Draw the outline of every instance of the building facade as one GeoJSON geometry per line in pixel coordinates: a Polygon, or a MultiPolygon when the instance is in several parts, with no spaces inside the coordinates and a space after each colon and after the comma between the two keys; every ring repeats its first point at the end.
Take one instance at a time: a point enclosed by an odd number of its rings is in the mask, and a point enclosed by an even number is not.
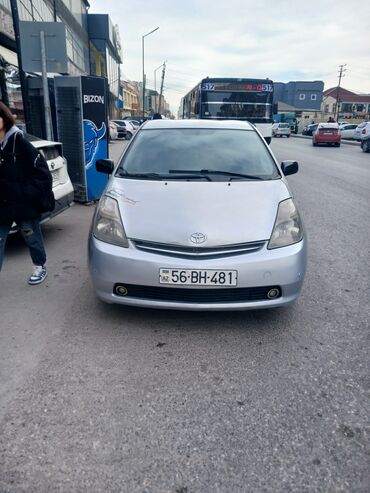
{"type": "Polygon", "coordinates": [[[133,116],[140,116],[140,97],[137,84],[131,81],[126,80],[122,80],[121,83],[122,88],[123,100],[122,117],[133,116]]]}
{"type": "Polygon", "coordinates": [[[120,74],[121,54],[121,45],[118,27],[114,26],[107,14],[89,14],[87,19],[88,31],[90,43],[90,74],[107,77],[109,88],[109,114],[111,118],[119,118],[122,107],[120,100],[120,74]]]}
{"type": "MultiPolygon", "coordinates": [[[[88,0],[16,0],[19,21],[54,22],[62,22],[66,28],[66,40],[68,63],[68,74],[73,75],[79,75],[88,74],[90,70],[89,63],[89,47],[87,25],[87,16],[89,5],[88,0]]],[[[10,106],[11,110],[16,114],[18,123],[24,123],[24,105],[21,92],[16,46],[10,0],[0,0],[0,99],[10,106]]]]}
{"type": "Polygon", "coordinates": [[[366,95],[360,95],[344,88],[333,87],[324,91],[322,106],[322,112],[325,118],[336,117],[340,120],[347,120],[351,123],[359,123],[365,120],[370,121],[370,94],[366,95]],[[338,106],[338,112],[337,109],[337,104],[338,106]]]}
{"type": "Polygon", "coordinates": [[[324,83],[323,81],[291,81],[287,83],[274,82],[274,103],[282,102],[300,110],[307,110],[320,111],[323,97],[324,83]]]}

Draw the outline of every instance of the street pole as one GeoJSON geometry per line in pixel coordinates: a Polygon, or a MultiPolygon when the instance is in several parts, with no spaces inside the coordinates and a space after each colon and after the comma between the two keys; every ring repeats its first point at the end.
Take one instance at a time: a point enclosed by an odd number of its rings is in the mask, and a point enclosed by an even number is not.
{"type": "Polygon", "coordinates": [[[153,30],[142,36],[142,117],[144,121],[145,115],[145,78],[144,59],[144,40],[145,38],[159,29],[159,27],[158,27],[153,30]]]}
{"type": "MultiPolygon", "coordinates": [[[[163,66],[163,62],[161,65],[157,67],[154,71],[154,87],[155,93],[157,92],[156,89],[156,74],[157,70],[158,70],[163,66]]],[[[155,103],[156,101],[155,108],[155,112],[159,111],[158,110],[158,102],[157,95],[155,95],[155,103]]]]}
{"type": "MultiPolygon", "coordinates": [[[[154,70],[154,89],[156,93],[156,74],[157,70],[159,70],[167,61],[166,59],[163,63],[154,70]]],[[[155,108],[155,112],[158,112],[158,100],[157,96],[154,97],[156,98],[155,101],[156,101],[155,108]]]]}
{"type": "Polygon", "coordinates": [[[159,101],[158,113],[161,113],[162,105],[162,99],[163,89],[164,81],[166,66],[166,62],[164,62],[163,67],[162,73],[161,86],[160,92],[159,101]]]}
{"type": "Polygon", "coordinates": [[[41,54],[42,76],[43,91],[44,107],[45,120],[46,134],[47,140],[53,140],[53,136],[51,116],[51,109],[50,104],[48,83],[47,74],[47,58],[45,40],[45,32],[40,30],[40,42],[41,54]]]}
{"type": "Polygon", "coordinates": [[[339,80],[337,88],[336,99],[335,112],[334,117],[334,121],[335,119],[338,123],[339,117],[339,94],[341,82],[342,77],[344,77],[344,72],[347,70],[343,68],[348,64],[342,64],[344,65],[339,65],[340,69],[339,74],[339,80]]]}
{"type": "Polygon", "coordinates": [[[21,54],[20,34],[19,25],[19,16],[17,4],[17,0],[10,0],[12,15],[13,23],[13,27],[15,35],[17,54],[18,66],[21,89],[23,103],[23,107],[25,123],[27,131],[30,133],[30,124],[29,111],[27,101],[27,86],[26,75],[23,69],[21,54]]]}

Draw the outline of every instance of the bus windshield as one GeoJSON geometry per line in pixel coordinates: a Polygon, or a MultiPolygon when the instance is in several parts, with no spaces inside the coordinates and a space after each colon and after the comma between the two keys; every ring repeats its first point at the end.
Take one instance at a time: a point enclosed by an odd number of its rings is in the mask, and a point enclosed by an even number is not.
{"type": "Polygon", "coordinates": [[[182,98],[180,114],[185,119],[190,119],[194,118],[205,119],[231,119],[251,122],[256,126],[268,143],[272,142],[271,141],[274,107],[274,87],[273,82],[269,79],[227,78],[207,78],[201,80],[197,85],[182,98]]]}
{"type": "Polygon", "coordinates": [[[217,91],[203,91],[202,95],[201,110],[201,118],[217,118],[249,120],[253,122],[270,122],[272,114],[272,104],[270,94],[265,92],[247,92],[237,91],[233,92],[217,91]]]}

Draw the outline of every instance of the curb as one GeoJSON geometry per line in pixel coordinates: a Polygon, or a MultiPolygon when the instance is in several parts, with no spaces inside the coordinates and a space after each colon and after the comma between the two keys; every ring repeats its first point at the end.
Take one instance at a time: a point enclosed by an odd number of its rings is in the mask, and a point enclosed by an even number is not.
{"type": "MultiPolygon", "coordinates": [[[[342,138],[341,143],[344,144],[355,146],[361,146],[361,143],[357,141],[343,139],[342,138]]],[[[303,135],[297,134],[291,134],[291,137],[302,139],[310,140],[313,138],[310,136],[303,135]]]]}

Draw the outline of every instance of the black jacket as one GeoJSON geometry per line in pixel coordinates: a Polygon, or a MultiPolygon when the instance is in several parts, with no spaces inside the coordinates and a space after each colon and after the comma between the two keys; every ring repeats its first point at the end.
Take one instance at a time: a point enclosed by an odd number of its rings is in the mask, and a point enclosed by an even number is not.
{"type": "Polygon", "coordinates": [[[9,137],[8,141],[3,149],[0,148],[0,224],[21,220],[35,219],[39,217],[41,213],[54,209],[54,197],[52,191],[52,178],[47,164],[44,158],[34,146],[25,138],[21,132],[17,132],[9,137]]]}

